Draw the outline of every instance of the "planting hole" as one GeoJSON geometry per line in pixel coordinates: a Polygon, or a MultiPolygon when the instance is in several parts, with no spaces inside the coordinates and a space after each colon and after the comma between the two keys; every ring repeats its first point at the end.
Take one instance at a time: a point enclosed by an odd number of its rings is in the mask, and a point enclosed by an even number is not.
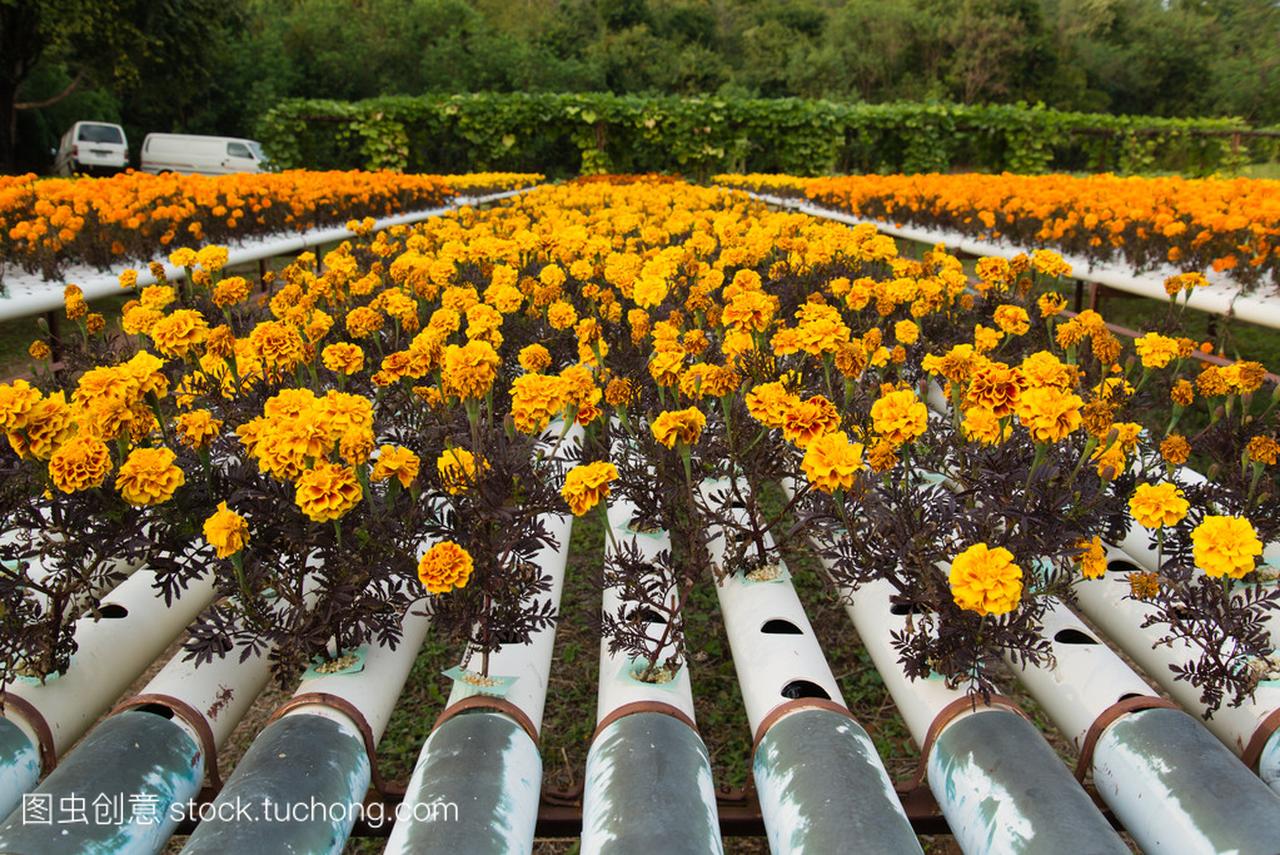
{"type": "Polygon", "coordinates": [[[802,679],[791,681],[782,688],[781,695],[789,699],[816,698],[830,700],[830,695],[820,686],[810,681],[802,679]]]}
{"type": "Polygon", "coordinates": [[[770,619],[761,627],[761,632],[767,634],[790,635],[801,635],[804,633],[797,626],[789,621],[781,619],[770,619]]]}
{"type": "Polygon", "coordinates": [[[1054,635],[1054,640],[1062,644],[1079,645],[1094,645],[1099,644],[1097,640],[1084,632],[1071,628],[1067,628],[1059,631],[1054,635]]]}
{"type": "Polygon", "coordinates": [[[136,711],[157,715],[166,719],[173,719],[174,715],[174,711],[166,705],[157,703],[153,703],[135,707],[136,711]]]}
{"type": "Polygon", "coordinates": [[[634,621],[637,620],[642,623],[647,624],[666,624],[667,620],[658,612],[649,608],[638,608],[631,611],[628,615],[628,620],[634,621]]]}
{"type": "Polygon", "coordinates": [[[1138,693],[1127,693],[1120,696],[1117,702],[1125,701],[1134,698],[1144,697],[1145,696],[1138,693]]]}
{"type": "Polygon", "coordinates": [[[100,607],[99,612],[102,618],[109,619],[119,619],[128,616],[128,609],[122,605],[110,603],[100,607]]]}
{"type": "Polygon", "coordinates": [[[890,613],[897,616],[904,616],[910,614],[915,615],[924,614],[927,610],[918,603],[896,603],[890,606],[890,613]]]}
{"type": "Polygon", "coordinates": [[[1141,568],[1130,561],[1122,559],[1116,559],[1108,562],[1107,568],[1109,572],[1124,573],[1141,572],[1141,568]]]}

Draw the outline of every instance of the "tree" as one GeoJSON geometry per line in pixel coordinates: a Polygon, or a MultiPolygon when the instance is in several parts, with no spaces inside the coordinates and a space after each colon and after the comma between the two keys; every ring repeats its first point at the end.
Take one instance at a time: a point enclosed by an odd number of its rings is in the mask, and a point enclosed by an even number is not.
{"type": "Polygon", "coordinates": [[[0,167],[11,171],[15,165],[18,111],[53,105],[70,95],[87,82],[119,83],[137,75],[132,55],[144,44],[143,35],[128,13],[137,11],[119,0],[0,0],[0,167]],[[60,92],[35,102],[19,100],[22,88],[43,59],[56,56],[72,74],[72,81],[60,92]]]}

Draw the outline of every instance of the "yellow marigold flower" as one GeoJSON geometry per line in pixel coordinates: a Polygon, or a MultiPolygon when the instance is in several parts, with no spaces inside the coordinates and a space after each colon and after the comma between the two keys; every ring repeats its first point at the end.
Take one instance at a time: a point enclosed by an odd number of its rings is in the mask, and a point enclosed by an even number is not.
{"type": "Polygon", "coordinates": [[[1205,366],[1196,379],[1196,386],[1203,397],[1215,397],[1227,394],[1231,389],[1229,378],[1221,367],[1209,364],[1205,366]]]}
{"type": "Polygon", "coordinates": [[[1126,578],[1130,585],[1131,596],[1138,600],[1148,600],[1158,596],[1160,588],[1160,578],[1157,574],[1148,572],[1134,572],[1128,574],[1126,578]]]}
{"type": "Polygon", "coordinates": [[[229,510],[226,501],[218,503],[216,511],[204,521],[203,531],[206,542],[215,548],[217,558],[225,559],[243,550],[249,540],[249,531],[248,524],[244,517],[233,511],[229,510]]]}
{"type": "Polygon", "coordinates": [[[1003,332],[1010,335],[1019,336],[1028,332],[1030,328],[1030,322],[1028,314],[1024,308],[1011,304],[1002,304],[996,308],[993,314],[993,319],[1003,332]]]}
{"type": "Polygon", "coordinates": [[[965,397],[966,404],[983,408],[991,411],[1000,419],[1014,412],[1018,400],[1026,381],[1021,371],[999,362],[987,362],[973,370],[970,385],[965,397]]]}
{"type": "Polygon", "coordinates": [[[1185,379],[1179,379],[1173,385],[1171,389],[1170,395],[1172,402],[1181,406],[1190,406],[1194,401],[1195,390],[1192,383],[1185,379]]]}
{"type": "Polygon", "coordinates": [[[1145,528],[1154,529],[1167,525],[1175,525],[1184,518],[1189,508],[1189,503],[1183,496],[1181,489],[1175,484],[1167,482],[1156,484],[1139,484],[1129,502],[1129,510],[1134,519],[1145,528]]]}
{"type": "Polygon", "coordinates": [[[1162,457],[1167,463],[1177,466],[1184,464],[1189,458],[1191,451],[1190,445],[1186,438],[1179,434],[1171,434],[1160,443],[1159,450],[1162,457]]]}
{"type": "Polygon", "coordinates": [[[206,409],[197,409],[179,415],[174,421],[179,434],[179,439],[182,444],[193,449],[205,449],[219,433],[223,425],[223,421],[213,418],[212,414],[206,409]]]}
{"type": "Polygon", "coordinates": [[[815,439],[838,428],[840,423],[839,412],[831,401],[821,395],[815,395],[806,400],[797,401],[787,408],[783,416],[782,425],[784,438],[804,450],[815,439]]]}
{"type": "Polygon", "coordinates": [[[1013,554],[1003,547],[989,548],[987,544],[980,542],[967,548],[952,559],[949,581],[954,601],[961,608],[982,615],[999,615],[1012,611],[1020,602],[1022,590],[1022,570],[1013,560],[1013,554]]]}
{"type": "Polygon", "coordinates": [[[625,407],[637,398],[637,391],[632,381],[626,378],[616,377],[609,381],[604,391],[604,399],[610,406],[619,407],[625,407]]]}
{"type": "Polygon", "coordinates": [[[1152,332],[1135,339],[1134,345],[1144,367],[1148,369],[1162,369],[1179,356],[1179,346],[1177,340],[1152,332]]]}
{"type": "Polygon", "coordinates": [[[867,461],[870,468],[876,472],[885,472],[896,466],[899,461],[897,453],[897,446],[883,438],[876,441],[867,452],[867,461]]]}
{"type": "Polygon", "coordinates": [[[911,345],[917,343],[920,333],[919,327],[915,322],[908,320],[903,320],[896,323],[894,329],[895,339],[903,345],[911,345]]]}
{"type": "Polygon", "coordinates": [[[98,439],[88,436],[78,436],[62,444],[49,458],[49,473],[54,486],[64,493],[71,493],[101,486],[111,469],[110,453],[106,445],[98,439]]]}
{"type": "Polygon", "coordinates": [[[548,307],[547,314],[548,323],[553,329],[560,330],[568,329],[576,323],[578,316],[572,304],[563,300],[557,300],[548,307]]]}
{"type": "Polygon", "coordinates": [[[1095,579],[1102,578],[1107,570],[1106,554],[1101,540],[1097,535],[1089,539],[1082,540],[1077,543],[1077,555],[1083,577],[1087,579],[1095,579]]]}
{"type": "Polygon", "coordinates": [[[318,523],[339,519],[355,507],[363,497],[363,490],[353,468],[325,462],[305,471],[297,478],[295,502],[307,517],[318,523]]]}
{"type": "Polygon", "coordinates": [[[137,506],[157,505],[168,501],[185,481],[184,473],[174,462],[176,456],[169,448],[138,448],[133,450],[119,468],[115,484],[116,488],[129,504],[137,506]]]}
{"type": "Polygon", "coordinates": [[[464,588],[468,582],[473,571],[473,559],[465,549],[453,541],[443,541],[432,546],[421,558],[418,565],[418,576],[422,584],[430,594],[437,595],[464,588]]]}
{"type": "Polygon", "coordinates": [[[1017,401],[1016,413],[1019,420],[1028,430],[1036,442],[1043,443],[1059,442],[1082,425],[1081,409],[1084,401],[1078,396],[1055,387],[1038,387],[1024,390],[1017,401]]]}
{"type": "Polygon", "coordinates": [[[380,447],[379,454],[370,476],[372,481],[379,482],[395,477],[403,487],[407,489],[420,472],[420,457],[408,448],[385,444],[380,447]]]}
{"type": "Polygon", "coordinates": [[[473,340],[462,346],[450,345],[445,349],[442,377],[444,389],[448,394],[463,399],[477,399],[485,396],[493,384],[501,360],[492,346],[484,341],[473,340]]]}
{"type": "Polygon", "coordinates": [[[450,495],[457,495],[465,492],[477,483],[481,471],[489,469],[485,461],[478,468],[473,453],[461,447],[453,447],[445,450],[437,460],[436,467],[441,484],[450,495]]]}
{"type": "Polygon", "coordinates": [[[1247,453],[1250,460],[1266,465],[1275,465],[1280,455],[1280,442],[1270,436],[1258,435],[1251,438],[1247,446],[1247,453]]]}
{"type": "Polygon", "coordinates": [[[1236,580],[1253,571],[1258,556],[1262,554],[1263,547],[1250,521],[1242,517],[1208,515],[1192,532],[1193,555],[1196,566],[1214,579],[1225,575],[1236,580]]]}
{"type": "Polygon", "coordinates": [[[1031,258],[1031,265],[1038,272],[1047,276],[1058,277],[1066,277],[1072,274],[1072,266],[1065,262],[1061,256],[1054,252],[1042,249],[1033,250],[1031,258]]]}
{"type": "Polygon", "coordinates": [[[890,392],[882,396],[872,405],[871,412],[875,431],[881,436],[897,446],[913,440],[925,432],[927,425],[927,407],[917,399],[913,391],[906,389],[890,392]]]}
{"type": "Polygon", "coordinates": [[[552,288],[558,288],[565,282],[566,278],[565,274],[562,268],[555,264],[548,264],[542,268],[538,277],[540,282],[545,285],[552,288]]]}
{"type": "Polygon", "coordinates": [[[169,257],[170,264],[176,267],[190,267],[195,266],[197,259],[196,251],[190,248],[184,247],[172,252],[169,257]]]}
{"type": "Polygon", "coordinates": [[[148,331],[158,351],[164,355],[182,357],[187,355],[206,340],[209,329],[207,324],[200,312],[189,309],[179,309],[155,322],[148,331]]]}
{"type": "Polygon", "coordinates": [[[306,349],[300,333],[292,324],[276,321],[267,321],[257,324],[250,334],[249,343],[256,355],[267,368],[282,372],[289,372],[306,360],[306,349]]]}
{"type": "Polygon", "coordinates": [[[590,463],[576,466],[568,472],[561,490],[561,495],[575,516],[581,516],[596,506],[600,500],[610,495],[610,484],[619,476],[615,465],[605,461],[595,461],[590,463]]]}
{"type": "Polygon", "coordinates": [[[1231,390],[1237,393],[1243,394],[1255,392],[1262,384],[1265,379],[1266,370],[1262,364],[1254,361],[1240,360],[1222,369],[1223,375],[1231,390]]]}
{"type": "Polygon", "coordinates": [[[561,415],[569,405],[569,382],[559,375],[525,374],[514,379],[511,388],[511,413],[516,429],[525,434],[531,435],[546,428],[551,419],[561,415]]]}
{"type": "Polygon", "coordinates": [[[348,332],[354,338],[364,338],[381,329],[384,323],[384,316],[377,311],[366,306],[361,306],[350,310],[345,317],[345,325],[348,332]]]}
{"type": "Polygon", "coordinates": [[[643,308],[650,308],[658,306],[666,299],[668,292],[668,285],[666,281],[658,277],[652,276],[645,276],[636,281],[633,292],[634,303],[643,308]]]}
{"type": "Polygon", "coordinates": [[[49,346],[43,339],[35,339],[30,345],[28,349],[28,354],[33,360],[42,361],[49,359],[52,354],[49,346]]]}
{"type": "Polygon", "coordinates": [[[210,273],[216,273],[222,270],[228,261],[229,253],[226,247],[212,244],[202,247],[196,254],[196,261],[204,270],[210,273]]]}
{"type": "Polygon", "coordinates": [[[518,358],[519,363],[524,370],[530,373],[540,373],[550,367],[552,361],[550,353],[543,345],[534,343],[523,348],[519,351],[518,358]]]}
{"type": "Polygon", "coordinates": [[[6,384],[0,384],[0,431],[11,432],[25,428],[27,424],[27,420],[33,409],[42,399],[41,392],[24,379],[18,379],[6,384]]]}
{"type": "Polygon", "coordinates": [[[360,346],[350,343],[335,343],[326,346],[321,353],[321,361],[327,369],[336,373],[349,376],[361,372],[364,367],[364,351],[360,346]]]}
{"type": "Polygon", "coordinates": [[[990,409],[982,406],[972,406],[965,410],[962,426],[965,437],[985,445],[999,445],[1011,435],[1011,426],[1007,422],[1002,429],[1000,417],[990,409]]]}
{"type": "Polygon", "coordinates": [[[221,308],[226,308],[237,304],[247,299],[250,293],[249,283],[242,277],[236,276],[223,279],[214,286],[212,298],[215,305],[221,308]]]}
{"type": "Polygon", "coordinates": [[[131,289],[136,286],[138,275],[138,271],[134,269],[124,269],[118,276],[118,280],[119,284],[122,289],[131,289]]]}
{"type": "Polygon", "coordinates": [[[1037,303],[1041,316],[1046,318],[1055,316],[1061,313],[1065,308],[1067,303],[1066,298],[1057,292],[1049,291],[1040,296],[1037,303]]]}
{"type": "Polygon", "coordinates": [[[816,438],[808,444],[802,462],[802,468],[810,484],[822,492],[831,493],[837,490],[847,490],[853,486],[858,472],[863,466],[863,444],[850,442],[846,432],[834,431],[816,438]]]}
{"type": "Polygon", "coordinates": [[[706,423],[706,418],[698,408],[691,407],[681,410],[661,412],[651,425],[651,431],[657,441],[668,448],[672,448],[678,443],[691,446],[697,442],[706,423]]]}

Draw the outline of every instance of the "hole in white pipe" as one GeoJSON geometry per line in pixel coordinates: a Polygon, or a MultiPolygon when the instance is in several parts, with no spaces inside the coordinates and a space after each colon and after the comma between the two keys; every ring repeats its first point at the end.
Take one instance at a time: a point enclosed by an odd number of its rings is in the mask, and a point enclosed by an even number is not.
{"type": "Polygon", "coordinates": [[[1057,632],[1054,636],[1054,640],[1059,643],[1073,645],[1094,645],[1099,644],[1097,640],[1088,634],[1073,628],[1065,628],[1057,632]]]}
{"type": "Polygon", "coordinates": [[[1130,693],[1126,693],[1122,695],[1118,698],[1118,702],[1121,701],[1125,701],[1133,698],[1146,697],[1140,693],[1130,693]]]}
{"type": "Polygon", "coordinates": [[[1124,559],[1115,559],[1108,562],[1107,568],[1109,572],[1124,573],[1141,572],[1141,568],[1132,562],[1124,559]]]}
{"type": "Polygon", "coordinates": [[[790,682],[784,686],[781,692],[782,696],[791,699],[808,698],[831,699],[829,693],[820,686],[808,680],[801,679],[790,682]]]}
{"type": "Polygon", "coordinates": [[[108,619],[119,619],[128,616],[128,610],[125,606],[114,603],[103,604],[98,610],[98,614],[103,618],[108,619]]]}
{"type": "Polygon", "coordinates": [[[144,705],[134,708],[137,711],[157,715],[163,718],[172,720],[174,717],[174,711],[169,707],[163,704],[155,703],[144,705]]]}
{"type": "Polygon", "coordinates": [[[804,633],[796,625],[789,621],[782,619],[769,619],[761,628],[761,632],[767,634],[792,635],[801,635],[804,633]]]}
{"type": "Polygon", "coordinates": [[[927,613],[927,609],[920,604],[912,602],[913,603],[896,603],[890,606],[890,613],[897,616],[904,616],[909,614],[916,615],[927,613]]]}
{"type": "Polygon", "coordinates": [[[638,621],[644,624],[656,624],[665,625],[667,622],[666,618],[658,612],[649,608],[640,608],[638,607],[630,612],[626,618],[630,621],[638,621]]]}

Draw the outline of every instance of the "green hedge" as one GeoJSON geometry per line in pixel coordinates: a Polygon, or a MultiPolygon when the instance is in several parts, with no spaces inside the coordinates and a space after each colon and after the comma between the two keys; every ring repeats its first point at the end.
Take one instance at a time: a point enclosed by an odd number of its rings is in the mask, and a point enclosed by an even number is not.
{"type": "Polygon", "coordinates": [[[473,170],[539,171],[555,177],[584,173],[661,171],[703,177],[718,172],[785,172],[798,175],[852,172],[921,172],[959,169],[1037,173],[1051,170],[1137,172],[1170,171],[1193,175],[1234,170],[1251,158],[1250,145],[1274,148],[1274,139],[1249,139],[1246,126],[1238,119],[1175,119],[1071,113],[1024,105],[969,106],[943,103],[870,104],[804,100],[614,96],[610,94],[553,94],[517,93],[385,97],[356,102],[289,100],[280,103],[261,118],[257,134],[274,160],[283,167],[388,169],[443,173],[473,170]]]}

